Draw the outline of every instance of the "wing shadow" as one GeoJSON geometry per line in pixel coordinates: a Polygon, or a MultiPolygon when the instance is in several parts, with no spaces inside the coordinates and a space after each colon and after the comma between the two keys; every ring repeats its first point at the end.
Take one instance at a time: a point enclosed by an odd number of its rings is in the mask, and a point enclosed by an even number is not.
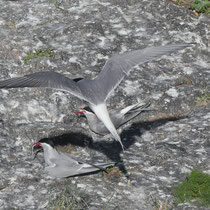
{"type": "MultiPolygon", "coordinates": [[[[54,145],[57,146],[65,146],[70,144],[71,145],[82,147],[87,147],[92,150],[98,151],[102,153],[108,157],[111,161],[121,163],[118,166],[122,173],[126,176],[128,175],[126,168],[120,155],[122,151],[122,149],[120,145],[117,141],[113,140],[114,141],[102,140],[94,142],[93,141],[92,137],[89,136],[83,133],[75,132],[69,132],[71,133],[66,133],[59,136],[48,138],[49,140],[53,141],[54,145]]],[[[129,142],[128,140],[124,142],[123,143],[125,147],[125,151],[131,147],[136,141],[135,135],[136,136],[140,136],[146,131],[157,128],[158,127],[171,121],[176,121],[185,118],[189,117],[187,116],[183,116],[178,117],[170,117],[163,119],[154,120],[153,122],[139,122],[131,124],[131,126],[127,129],[123,131],[122,130],[121,136],[120,134],[122,140],[126,138],[127,140],[129,137],[129,142]],[[140,128],[144,128],[145,129],[140,129],[140,128]]]]}

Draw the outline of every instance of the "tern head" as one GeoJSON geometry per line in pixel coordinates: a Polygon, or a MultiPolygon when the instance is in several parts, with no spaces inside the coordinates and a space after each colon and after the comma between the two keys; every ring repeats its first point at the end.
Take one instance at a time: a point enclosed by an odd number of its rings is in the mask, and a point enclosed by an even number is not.
{"type": "Polygon", "coordinates": [[[54,144],[52,140],[45,138],[43,139],[42,139],[37,142],[33,144],[33,147],[45,147],[45,145],[46,145],[50,146],[54,148],[54,144]]]}
{"type": "Polygon", "coordinates": [[[32,145],[32,151],[33,159],[35,159],[38,153],[42,151],[43,151],[42,145],[39,141],[35,143],[32,145]],[[36,151],[33,150],[37,149],[36,150],[36,151]]]}
{"type": "Polygon", "coordinates": [[[54,148],[54,144],[52,140],[44,138],[45,139],[40,139],[42,140],[38,141],[32,145],[32,153],[34,153],[34,149],[36,149],[34,157],[35,158],[37,154],[41,151],[46,150],[52,148],[54,148]]]}
{"type": "Polygon", "coordinates": [[[83,114],[87,117],[88,116],[95,116],[95,112],[94,114],[91,109],[88,107],[84,107],[86,108],[78,108],[79,111],[75,112],[78,114],[83,114]]]}

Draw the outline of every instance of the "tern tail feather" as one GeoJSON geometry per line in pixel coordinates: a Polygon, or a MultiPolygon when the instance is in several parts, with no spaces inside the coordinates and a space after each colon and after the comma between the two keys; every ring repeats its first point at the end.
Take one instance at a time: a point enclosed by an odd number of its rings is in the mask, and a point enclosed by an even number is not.
{"type": "Polygon", "coordinates": [[[123,150],[124,152],[124,147],[122,143],[121,139],[117,132],[115,127],[112,122],[109,115],[106,104],[104,103],[102,104],[94,105],[94,106],[92,105],[91,107],[94,112],[101,121],[103,122],[107,129],[108,129],[115,139],[116,140],[120,143],[123,150]]]}

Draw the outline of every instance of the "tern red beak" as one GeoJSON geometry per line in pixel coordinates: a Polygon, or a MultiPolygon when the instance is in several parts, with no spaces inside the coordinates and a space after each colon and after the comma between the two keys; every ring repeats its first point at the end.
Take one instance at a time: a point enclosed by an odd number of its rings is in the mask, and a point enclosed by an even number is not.
{"type": "Polygon", "coordinates": [[[42,150],[39,150],[34,154],[33,155],[34,151],[34,147],[41,147],[41,143],[39,142],[37,142],[33,144],[32,147],[32,155],[34,156],[33,159],[35,159],[39,151],[40,152],[42,150]]]}
{"type": "Polygon", "coordinates": [[[78,108],[79,111],[75,112],[78,114],[87,112],[86,111],[86,110],[82,108],[78,108]]]}
{"type": "Polygon", "coordinates": [[[39,142],[37,142],[32,145],[34,146],[32,147],[41,146],[41,143],[39,142]]]}

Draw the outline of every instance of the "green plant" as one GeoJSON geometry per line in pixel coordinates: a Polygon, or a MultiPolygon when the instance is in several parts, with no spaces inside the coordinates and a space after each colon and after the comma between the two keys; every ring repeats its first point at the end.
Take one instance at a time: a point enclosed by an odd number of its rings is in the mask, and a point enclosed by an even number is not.
{"type": "Polygon", "coordinates": [[[206,91],[205,91],[202,96],[198,97],[199,96],[195,97],[195,101],[197,104],[198,105],[209,104],[210,102],[210,92],[206,91]]]}
{"type": "Polygon", "coordinates": [[[51,0],[51,1],[57,9],[63,9],[61,7],[63,0],[51,0]]]}
{"type": "Polygon", "coordinates": [[[34,52],[27,52],[27,56],[23,57],[24,63],[25,64],[27,64],[28,61],[34,58],[45,57],[52,57],[53,55],[53,49],[47,48],[43,48],[45,49],[35,49],[34,52]]]}
{"type": "Polygon", "coordinates": [[[181,5],[184,1],[185,0],[176,0],[176,5],[181,5]]]}
{"type": "Polygon", "coordinates": [[[62,193],[61,193],[54,199],[49,201],[48,208],[46,209],[53,210],[73,210],[84,209],[88,209],[89,207],[86,201],[85,202],[85,197],[84,199],[80,196],[79,196],[73,192],[70,188],[66,187],[65,188],[62,193]]]}
{"type": "Polygon", "coordinates": [[[210,175],[206,174],[199,170],[193,170],[191,173],[186,175],[186,179],[181,183],[176,186],[173,191],[173,193],[175,197],[175,202],[177,203],[190,202],[199,205],[203,205],[207,207],[210,206],[210,175]]]}
{"type": "Polygon", "coordinates": [[[106,170],[109,174],[111,172],[116,168],[114,166],[111,166],[106,169],[106,170]]]}
{"type": "Polygon", "coordinates": [[[208,0],[194,0],[190,6],[190,8],[198,12],[210,14],[210,1],[208,0]]]}
{"type": "Polygon", "coordinates": [[[150,194],[152,205],[154,208],[154,210],[171,210],[173,206],[172,205],[171,201],[167,199],[166,199],[163,201],[157,198],[155,198],[151,195],[150,194]]]}

